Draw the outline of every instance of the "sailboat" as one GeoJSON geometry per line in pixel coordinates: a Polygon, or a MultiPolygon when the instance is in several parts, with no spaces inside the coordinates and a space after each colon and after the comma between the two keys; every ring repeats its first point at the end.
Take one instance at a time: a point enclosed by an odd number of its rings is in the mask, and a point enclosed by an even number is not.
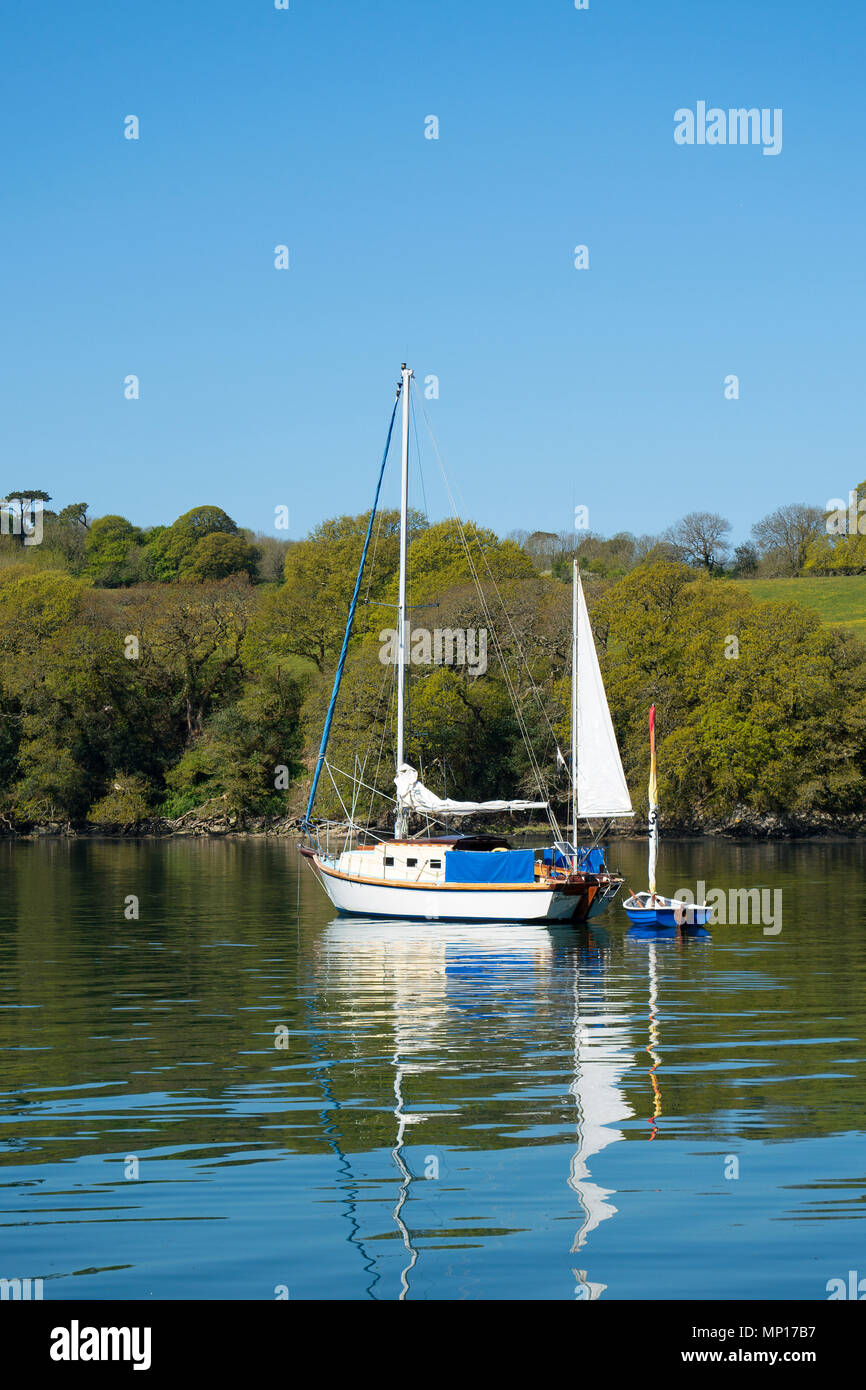
{"type": "MultiPolygon", "coordinates": [[[[548,800],[498,799],[479,802],[439,796],[422,783],[417,772],[405,759],[407,654],[409,647],[407,576],[410,369],[403,363],[397,392],[304,820],[308,841],[301,849],[340,914],[407,919],[514,922],[583,922],[601,912],[618,894],[624,879],[608,869],[602,845],[578,846],[578,818],[602,820],[605,830],[613,818],[633,815],[602,679],[576,560],[572,585],[571,836],[563,839],[548,800]],[[320,776],[326,762],[327,746],[397,410],[402,401],[402,439],[397,638],[397,686],[394,832],[386,839],[354,823],[354,811],[337,831],[346,838],[342,848],[332,848],[331,824],[313,820],[313,807],[320,776]],[[513,848],[507,838],[493,834],[429,834],[432,822],[445,828],[464,817],[544,810],[553,832],[553,843],[545,849],[513,848]],[[410,835],[412,817],[423,821],[421,829],[410,835]]],[[[558,748],[557,764],[568,765],[558,748]]]]}
{"type": "Polygon", "coordinates": [[[630,894],[622,905],[632,923],[637,926],[663,928],[678,926],[705,926],[712,909],[705,904],[687,904],[684,900],[667,898],[656,892],[656,874],[659,840],[657,779],[655,734],[655,705],[649,711],[650,751],[650,773],[648,791],[649,821],[648,852],[648,891],[630,894]]]}

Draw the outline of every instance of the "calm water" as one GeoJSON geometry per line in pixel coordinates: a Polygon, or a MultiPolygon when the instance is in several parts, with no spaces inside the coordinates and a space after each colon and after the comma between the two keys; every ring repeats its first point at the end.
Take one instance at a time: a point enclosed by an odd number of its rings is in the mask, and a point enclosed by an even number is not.
{"type": "MultiPolygon", "coordinates": [[[[0,1277],[44,1278],[44,1298],[272,1298],[282,1285],[292,1298],[825,1298],[828,1279],[866,1272],[866,964],[863,847],[849,844],[752,845],[673,843],[663,845],[666,892],[704,879],[712,886],[764,886],[783,889],[783,931],[771,937],[758,925],[719,926],[682,940],[635,937],[618,906],[591,929],[362,923],[337,918],[306,868],[299,884],[292,842],[88,842],[0,843],[0,1277]],[[129,894],[139,898],[139,920],[123,916],[129,894]]],[[[645,879],[643,845],[621,844],[613,857],[639,888],[645,879]]]]}

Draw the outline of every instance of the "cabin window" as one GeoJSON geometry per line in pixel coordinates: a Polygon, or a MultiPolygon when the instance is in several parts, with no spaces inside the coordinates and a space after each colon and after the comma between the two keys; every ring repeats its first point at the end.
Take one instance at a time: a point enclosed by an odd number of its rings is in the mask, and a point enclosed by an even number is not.
{"type": "Polygon", "coordinates": [[[441,859],[431,859],[429,862],[429,868],[441,868],[441,859]]]}
{"type": "Polygon", "coordinates": [[[407,867],[417,867],[417,858],[407,858],[407,867]]]}
{"type": "Polygon", "coordinates": [[[386,856],[384,860],[385,867],[390,867],[394,865],[394,861],[393,857],[386,856]]]}

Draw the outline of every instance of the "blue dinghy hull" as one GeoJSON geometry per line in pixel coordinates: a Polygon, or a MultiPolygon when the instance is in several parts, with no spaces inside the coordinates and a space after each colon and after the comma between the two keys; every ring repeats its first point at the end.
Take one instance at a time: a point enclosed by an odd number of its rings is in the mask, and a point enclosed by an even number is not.
{"type": "Polygon", "coordinates": [[[655,895],[652,899],[648,893],[640,893],[623,900],[622,906],[633,925],[644,927],[667,928],[686,926],[705,926],[713,909],[705,904],[691,905],[680,900],[668,899],[655,895]]]}

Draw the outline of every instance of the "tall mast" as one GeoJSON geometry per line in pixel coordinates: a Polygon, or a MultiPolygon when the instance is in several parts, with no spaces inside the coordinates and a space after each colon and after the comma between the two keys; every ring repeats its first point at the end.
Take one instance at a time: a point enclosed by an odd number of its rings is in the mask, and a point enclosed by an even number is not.
{"type": "MultiPolygon", "coordinates": [[[[404,362],[401,366],[402,392],[402,449],[401,482],[400,547],[398,612],[397,730],[396,735],[396,763],[398,770],[404,761],[405,683],[408,643],[406,593],[408,510],[409,406],[409,395],[412,372],[404,362]]],[[[407,816],[399,806],[395,818],[395,839],[404,838],[407,833],[407,816]]]]}
{"type": "Polygon", "coordinates": [[[572,669],[571,692],[571,740],[572,754],[571,765],[572,777],[571,800],[571,817],[572,827],[571,840],[575,853],[573,866],[576,871],[577,827],[577,780],[578,776],[577,755],[577,716],[578,644],[578,588],[579,584],[578,561],[576,556],[573,561],[572,624],[572,669]]]}

